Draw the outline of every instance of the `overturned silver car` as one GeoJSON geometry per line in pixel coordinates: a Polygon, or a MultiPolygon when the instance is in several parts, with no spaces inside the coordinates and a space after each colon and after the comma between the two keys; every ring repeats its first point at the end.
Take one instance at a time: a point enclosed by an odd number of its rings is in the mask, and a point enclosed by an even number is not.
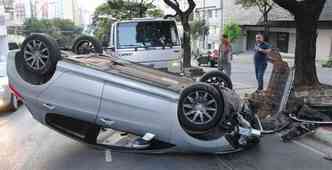
{"type": "Polygon", "coordinates": [[[187,152],[226,153],[237,151],[259,144],[260,134],[260,123],[255,114],[250,112],[246,105],[241,102],[240,98],[232,89],[232,84],[229,78],[219,71],[215,71],[205,74],[198,83],[189,78],[167,73],[123,60],[104,53],[94,53],[77,55],[69,51],[61,51],[54,40],[45,34],[34,34],[26,38],[22,45],[21,51],[17,53],[15,57],[8,59],[8,72],[10,87],[17,97],[22,99],[34,118],[43,124],[67,136],[85,143],[121,151],[148,152],[155,152],[175,150],[187,152]],[[121,132],[121,135],[129,135],[137,137],[150,136],[146,139],[151,141],[151,146],[143,149],[134,148],[129,142],[123,145],[100,142],[100,135],[110,129],[121,132]]]}

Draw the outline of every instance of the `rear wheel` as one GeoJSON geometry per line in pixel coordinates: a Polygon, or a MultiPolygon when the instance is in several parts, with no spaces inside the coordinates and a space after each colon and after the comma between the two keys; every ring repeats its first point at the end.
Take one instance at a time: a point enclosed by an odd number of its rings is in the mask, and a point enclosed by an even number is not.
{"type": "Polygon", "coordinates": [[[55,72],[57,63],[61,59],[61,54],[57,44],[55,40],[49,36],[45,34],[32,34],[26,38],[22,44],[21,52],[16,53],[15,60],[16,68],[21,78],[28,82],[32,84],[37,85],[43,84],[50,80],[55,72]]]}
{"type": "Polygon", "coordinates": [[[208,84],[202,83],[197,83],[185,89],[182,93],[179,101],[178,110],[178,116],[181,126],[186,130],[194,133],[205,132],[215,127],[220,120],[223,114],[224,105],[223,100],[218,91],[212,86],[208,84]]]}
{"type": "Polygon", "coordinates": [[[25,40],[22,45],[22,49],[25,69],[37,74],[44,75],[49,73],[53,71],[57,62],[59,59],[60,55],[60,51],[58,48],[56,41],[47,35],[45,34],[32,34],[32,35],[25,39],[25,40]]]}
{"type": "Polygon", "coordinates": [[[81,54],[98,53],[102,53],[103,51],[101,43],[95,38],[90,36],[84,36],[86,35],[82,36],[81,36],[75,40],[74,45],[73,43],[72,51],[77,54],[81,54]]]}
{"type": "Polygon", "coordinates": [[[207,83],[219,88],[222,87],[226,88],[233,89],[233,85],[231,80],[227,75],[220,71],[212,71],[207,73],[201,77],[200,82],[202,82],[207,83]]]}

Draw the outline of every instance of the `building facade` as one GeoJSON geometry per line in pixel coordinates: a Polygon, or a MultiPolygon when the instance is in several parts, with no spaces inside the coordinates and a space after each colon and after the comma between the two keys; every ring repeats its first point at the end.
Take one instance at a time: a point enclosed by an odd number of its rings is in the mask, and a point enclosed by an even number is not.
{"type": "MultiPolygon", "coordinates": [[[[232,20],[240,24],[242,28],[244,36],[241,37],[235,44],[237,47],[236,51],[249,51],[253,49],[255,44],[255,35],[260,32],[263,32],[264,28],[262,14],[255,7],[247,9],[242,8],[240,5],[235,4],[235,0],[225,0],[224,3],[224,21],[227,22],[232,20]]],[[[270,32],[269,36],[269,40],[273,47],[278,48],[281,52],[295,54],[296,37],[296,33],[294,17],[290,13],[279,6],[275,5],[269,14],[270,32]]],[[[327,0],[323,11],[320,18],[318,25],[317,50],[316,56],[318,60],[326,60],[330,56],[332,56],[332,0],[327,0]]]]}
{"type": "Polygon", "coordinates": [[[196,3],[196,8],[194,12],[194,20],[204,20],[209,28],[209,31],[207,36],[201,36],[199,39],[198,46],[200,49],[211,50],[219,48],[219,44],[223,26],[223,0],[197,0],[196,3]]]}
{"type": "MultiPolygon", "coordinates": [[[[212,50],[218,48],[220,40],[220,38],[223,26],[223,0],[195,0],[196,6],[196,7],[193,14],[193,20],[205,20],[206,23],[209,28],[209,34],[205,36],[201,36],[195,43],[194,41],[196,47],[203,50],[204,51],[212,50]]],[[[161,9],[166,14],[175,14],[175,11],[166,4],[161,0],[159,0],[154,3],[157,7],[161,9]]],[[[179,5],[183,11],[187,9],[189,7],[187,1],[188,0],[178,0],[179,4],[179,5]]],[[[179,28],[180,32],[182,29],[180,26],[179,28]]]]}

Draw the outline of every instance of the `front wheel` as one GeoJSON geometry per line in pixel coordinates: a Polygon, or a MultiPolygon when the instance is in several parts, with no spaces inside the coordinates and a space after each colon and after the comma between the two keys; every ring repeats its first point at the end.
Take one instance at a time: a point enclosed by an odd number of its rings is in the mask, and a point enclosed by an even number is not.
{"type": "Polygon", "coordinates": [[[102,45],[101,44],[96,38],[89,36],[84,35],[79,37],[75,40],[73,45],[72,50],[75,54],[81,54],[98,53],[102,53],[103,51],[102,45]]]}
{"type": "Polygon", "coordinates": [[[222,117],[224,110],[224,104],[223,99],[220,94],[216,88],[208,84],[204,83],[197,83],[184,89],[180,97],[178,108],[178,115],[179,121],[182,127],[186,130],[190,132],[199,133],[208,131],[214,128],[218,124],[222,117]]]}

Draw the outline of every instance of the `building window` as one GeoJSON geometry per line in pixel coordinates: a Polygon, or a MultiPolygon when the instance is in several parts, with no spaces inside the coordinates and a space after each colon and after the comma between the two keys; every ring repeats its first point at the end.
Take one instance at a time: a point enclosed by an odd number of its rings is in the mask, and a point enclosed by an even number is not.
{"type": "Polygon", "coordinates": [[[208,43],[208,49],[211,49],[212,48],[212,44],[210,43],[208,43]]]}
{"type": "Polygon", "coordinates": [[[215,18],[218,18],[219,16],[219,11],[217,10],[215,10],[215,18]]]}
{"type": "Polygon", "coordinates": [[[208,10],[208,17],[211,18],[213,17],[212,12],[212,10],[208,10]]]}
{"type": "Polygon", "coordinates": [[[200,18],[200,12],[198,10],[196,13],[196,17],[199,18],[200,18]]]}

